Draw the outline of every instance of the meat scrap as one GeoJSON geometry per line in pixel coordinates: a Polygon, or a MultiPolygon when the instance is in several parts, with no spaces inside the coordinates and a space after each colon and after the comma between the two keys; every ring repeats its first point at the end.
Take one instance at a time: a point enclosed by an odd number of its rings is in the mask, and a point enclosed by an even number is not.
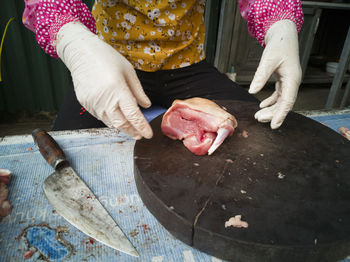
{"type": "Polygon", "coordinates": [[[340,134],[349,140],[350,140],[350,130],[348,128],[344,127],[339,127],[338,130],[340,134]]]}
{"type": "Polygon", "coordinates": [[[176,140],[183,140],[184,145],[193,153],[197,155],[211,155],[223,142],[227,137],[232,135],[237,125],[237,121],[234,116],[227,112],[215,103],[207,99],[197,97],[184,100],[175,100],[170,108],[166,112],[163,117],[161,125],[161,129],[163,133],[170,138],[176,140]]]}
{"type": "Polygon", "coordinates": [[[8,200],[7,201],[8,193],[8,189],[6,185],[9,183],[10,179],[11,173],[9,170],[5,169],[0,169],[0,217],[4,217],[10,214],[12,209],[10,204],[8,200]]]}
{"type": "Polygon", "coordinates": [[[248,227],[248,223],[244,221],[241,221],[241,215],[236,215],[235,217],[231,217],[228,221],[225,222],[225,228],[226,228],[230,226],[236,227],[239,228],[246,228],[248,227]]]}
{"type": "Polygon", "coordinates": [[[36,251],[36,248],[32,248],[30,249],[24,253],[24,259],[30,259],[36,251]]]}
{"type": "Polygon", "coordinates": [[[11,176],[11,172],[7,169],[0,169],[0,182],[5,183],[3,184],[8,184],[11,176]]]}

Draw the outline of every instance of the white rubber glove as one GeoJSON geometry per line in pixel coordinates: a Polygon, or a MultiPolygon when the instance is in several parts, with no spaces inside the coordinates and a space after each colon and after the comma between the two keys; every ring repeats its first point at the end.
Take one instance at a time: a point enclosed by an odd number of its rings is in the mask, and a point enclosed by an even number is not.
{"type": "Polygon", "coordinates": [[[282,20],[273,24],[267,32],[265,36],[265,42],[266,46],[262,56],[258,67],[252,82],[248,93],[255,94],[261,90],[274,72],[276,79],[275,88],[275,92],[269,97],[260,103],[260,110],[255,114],[255,118],[260,122],[271,122],[271,128],[274,129],[280,127],[288,113],[292,109],[296,99],[301,79],[302,72],[300,66],[299,55],[298,36],[296,26],[291,20],[282,20]]]}
{"type": "Polygon", "coordinates": [[[73,22],[64,25],[58,32],[56,46],[57,54],[69,69],[71,73],[77,98],[81,105],[90,113],[109,127],[113,127],[121,130],[137,140],[142,137],[151,138],[153,134],[151,128],[138,107],[138,104],[145,108],[149,107],[151,103],[142,88],[135,71],[129,61],[109,45],[101,40],[81,23],[73,22]]]}

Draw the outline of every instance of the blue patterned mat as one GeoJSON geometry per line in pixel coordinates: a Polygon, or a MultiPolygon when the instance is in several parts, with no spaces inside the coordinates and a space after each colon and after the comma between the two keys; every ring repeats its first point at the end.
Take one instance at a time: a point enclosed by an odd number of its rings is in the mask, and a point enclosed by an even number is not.
{"type": "MultiPolygon", "coordinates": [[[[135,258],[116,251],[95,241],[76,229],[55,212],[44,196],[41,187],[43,180],[54,171],[45,161],[34,144],[31,135],[0,138],[0,168],[5,168],[11,170],[13,175],[9,185],[9,200],[13,206],[12,214],[0,221],[0,261],[24,261],[24,256],[29,257],[26,261],[36,261],[42,259],[47,259],[51,261],[137,261],[166,262],[176,261],[193,262],[218,262],[223,260],[212,257],[190,247],[177,240],[165,230],[149,212],[143,204],[137,192],[133,176],[133,153],[134,141],[122,134],[108,129],[93,129],[84,131],[64,132],[54,132],[53,136],[63,149],[72,166],[95,194],[124,232],[138,251],[141,257],[135,258]]],[[[350,113],[349,115],[312,117],[316,121],[322,122],[335,130],[340,126],[350,127],[350,113]]],[[[165,109],[158,108],[145,115],[149,121],[165,109]]]]}

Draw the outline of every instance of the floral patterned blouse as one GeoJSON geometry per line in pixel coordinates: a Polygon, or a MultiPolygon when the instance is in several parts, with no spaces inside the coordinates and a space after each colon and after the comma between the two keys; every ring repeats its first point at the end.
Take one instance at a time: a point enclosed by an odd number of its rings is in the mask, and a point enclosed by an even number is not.
{"type": "MultiPolygon", "coordinates": [[[[56,35],[61,27],[66,23],[79,20],[101,39],[108,43],[129,60],[135,68],[145,71],[153,71],[180,68],[199,62],[205,58],[204,43],[205,30],[204,21],[205,0],[100,0],[96,0],[91,13],[81,0],[24,0],[26,4],[23,16],[23,24],[36,33],[36,39],[45,52],[57,58],[55,47],[56,35]]],[[[303,17],[300,0],[238,0],[242,16],[247,20],[249,32],[263,45],[265,33],[274,22],[284,19],[292,20],[299,31],[303,22],[303,17]]]]}

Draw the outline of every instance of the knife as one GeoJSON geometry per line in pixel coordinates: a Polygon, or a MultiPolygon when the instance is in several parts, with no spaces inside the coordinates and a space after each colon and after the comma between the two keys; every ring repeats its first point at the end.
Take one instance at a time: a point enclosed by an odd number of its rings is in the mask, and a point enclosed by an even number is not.
{"type": "Polygon", "coordinates": [[[32,133],[33,138],[35,143],[38,147],[40,152],[45,159],[56,171],[45,179],[43,186],[43,190],[45,195],[49,202],[61,216],[74,226],[89,236],[106,245],[117,250],[138,258],[139,254],[113,219],[104,208],[92,192],[77,174],[70,165],[62,150],[53,138],[45,131],[41,129],[35,129],[32,133]]]}

